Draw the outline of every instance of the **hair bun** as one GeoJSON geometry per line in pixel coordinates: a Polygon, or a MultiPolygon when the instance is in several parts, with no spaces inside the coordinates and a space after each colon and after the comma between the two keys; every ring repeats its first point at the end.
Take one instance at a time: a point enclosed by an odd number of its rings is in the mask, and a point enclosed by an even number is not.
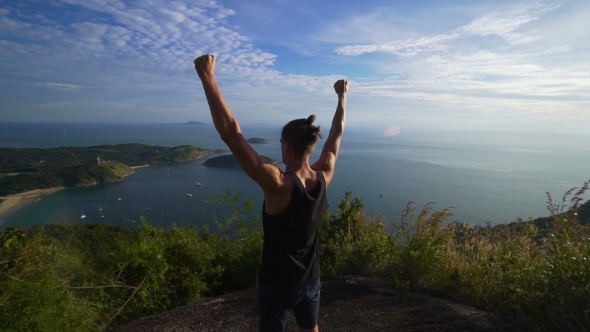
{"type": "Polygon", "coordinates": [[[306,119],[305,124],[308,125],[312,125],[316,118],[316,116],[315,115],[311,115],[306,119]]]}

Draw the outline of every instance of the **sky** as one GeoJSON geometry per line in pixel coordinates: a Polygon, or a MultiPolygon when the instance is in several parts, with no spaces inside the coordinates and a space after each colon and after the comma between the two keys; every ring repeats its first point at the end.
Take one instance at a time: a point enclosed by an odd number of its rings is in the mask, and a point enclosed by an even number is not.
{"type": "Polygon", "coordinates": [[[216,77],[226,101],[242,125],[255,124],[282,124],[292,119],[317,114],[319,124],[330,124],[337,101],[332,85],[338,79],[347,79],[350,86],[347,111],[349,125],[395,128],[532,131],[589,134],[590,119],[590,1],[580,1],[357,1],[277,0],[273,1],[213,0],[0,0],[0,121],[182,123],[190,120],[211,123],[208,107],[193,62],[195,57],[207,53],[217,55],[216,77]]]}

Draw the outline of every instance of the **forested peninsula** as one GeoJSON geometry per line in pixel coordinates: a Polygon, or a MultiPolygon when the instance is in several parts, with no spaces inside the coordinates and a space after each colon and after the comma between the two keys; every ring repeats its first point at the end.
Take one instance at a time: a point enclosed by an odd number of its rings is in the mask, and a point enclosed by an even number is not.
{"type": "Polygon", "coordinates": [[[208,150],[189,145],[185,145],[173,147],[154,146],[132,143],[130,144],[104,145],[85,147],[65,147],[45,149],[33,148],[0,148],[0,196],[11,195],[31,190],[65,186],[63,187],[86,186],[119,181],[134,173],[133,166],[149,166],[193,160],[221,150],[208,150]]]}

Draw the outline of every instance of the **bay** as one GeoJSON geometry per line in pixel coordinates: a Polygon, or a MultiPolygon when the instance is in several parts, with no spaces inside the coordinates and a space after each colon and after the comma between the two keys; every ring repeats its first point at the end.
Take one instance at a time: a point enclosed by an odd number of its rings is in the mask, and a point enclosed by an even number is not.
{"type": "MultiPolygon", "coordinates": [[[[546,191],[560,199],[563,193],[589,179],[590,149],[587,135],[534,133],[427,130],[416,128],[403,128],[398,136],[385,137],[382,128],[356,128],[350,125],[344,134],[334,179],[328,191],[330,209],[333,213],[345,192],[349,190],[363,199],[368,214],[381,214],[389,221],[399,216],[409,201],[415,201],[419,207],[429,202],[435,202],[435,208],[455,207],[453,220],[477,224],[510,222],[518,218],[546,216],[546,191]]],[[[136,174],[123,182],[84,188],[68,188],[44,197],[0,221],[0,227],[27,226],[52,222],[87,223],[105,222],[136,227],[141,216],[152,223],[165,226],[192,222],[199,227],[212,224],[214,215],[221,215],[225,210],[206,202],[207,198],[228,188],[233,192],[240,191],[243,199],[254,199],[256,212],[261,210],[263,193],[241,169],[202,167],[203,160],[138,169],[136,174]],[[87,218],[79,218],[82,211],[87,218]]],[[[227,149],[211,125],[195,126],[143,124],[11,123],[0,124],[1,147],[30,147],[89,146],[103,144],[136,143],[169,146],[190,144],[209,149],[227,149]]],[[[261,154],[280,160],[279,126],[242,126],[245,137],[264,137],[270,144],[252,146],[261,154]]],[[[323,145],[321,140],[310,160],[316,160],[323,145]]]]}

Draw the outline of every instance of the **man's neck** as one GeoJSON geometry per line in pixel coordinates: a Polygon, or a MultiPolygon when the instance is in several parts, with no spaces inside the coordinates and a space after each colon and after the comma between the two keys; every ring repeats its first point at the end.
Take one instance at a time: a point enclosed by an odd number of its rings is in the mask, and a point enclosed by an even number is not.
{"type": "Polygon", "coordinates": [[[298,173],[301,171],[311,171],[311,168],[309,164],[309,158],[304,158],[302,159],[295,160],[288,162],[287,163],[285,169],[286,172],[291,172],[298,173]]]}

